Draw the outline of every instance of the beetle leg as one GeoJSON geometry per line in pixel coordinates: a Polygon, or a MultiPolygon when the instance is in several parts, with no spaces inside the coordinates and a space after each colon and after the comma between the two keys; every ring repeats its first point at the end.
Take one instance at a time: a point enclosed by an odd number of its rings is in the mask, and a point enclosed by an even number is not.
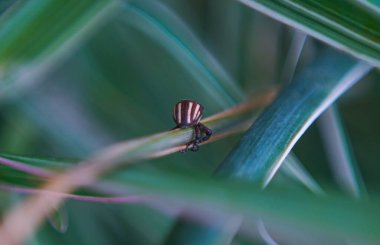
{"type": "Polygon", "coordinates": [[[195,141],[201,141],[202,131],[200,126],[199,124],[194,127],[195,137],[195,141]]]}
{"type": "Polygon", "coordinates": [[[186,148],[180,151],[183,153],[188,151],[189,149],[194,152],[199,150],[199,144],[209,139],[212,134],[213,133],[211,129],[200,123],[194,126],[195,139],[186,144],[186,148]],[[202,134],[206,134],[203,136],[202,138],[202,134]]]}
{"type": "Polygon", "coordinates": [[[201,140],[201,142],[206,141],[209,139],[213,132],[212,131],[212,130],[201,123],[198,124],[201,132],[205,134],[205,135],[201,140]]]}
{"type": "Polygon", "coordinates": [[[199,124],[194,127],[195,137],[195,139],[191,142],[189,142],[193,144],[192,145],[190,149],[195,152],[196,151],[198,151],[199,147],[199,143],[201,142],[201,138],[202,134],[201,129],[199,125],[199,124]]]}
{"type": "Polygon", "coordinates": [[[191,151],[195,152],[199,150],[199,142],[194,142],[190,149],[191,149],[191,151]]]}
{"type": "Polygon", "coordinates": [[[197,151],[199,148],[199,144],[201,141],[201,130],[197,124],[193,129],[194,129],[195,138],[196,139],[192,140],[186,144],[186,148],[180,151],[181,153],[185,153],[186,152],[190,149],[192,151],[197,151]]]}

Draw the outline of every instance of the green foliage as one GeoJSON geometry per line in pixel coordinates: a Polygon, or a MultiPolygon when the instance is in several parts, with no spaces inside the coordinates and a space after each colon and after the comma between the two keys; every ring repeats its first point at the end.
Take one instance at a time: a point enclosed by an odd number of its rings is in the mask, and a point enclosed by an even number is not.
{"type": "Polygon", "coordinates": [[[379,121],[378,72],[374,71],[367,75],[371,68],[380,64],[380,6],[377,1],[268,1],[264,0],[214,1],[165,0],[83,1],[36,0],[32,1],[0,1],[0,187],[1,191],[0,212],[2,217],[32,194],[39,193],[57,174],[72,170],[84,171],[84,160],[97,156],[97,182],[76,189],[71,193],[52,193],[67,197],[61,209],[55,209],[44,224],[27,240],[27,244],[161,244],[166,242],[204,244],[267,242],[268,237],[281,244],[305,244],[320,241],[327,243],[369,243],[378,241],[380,232],[378,164],[380,141],[379,121]],[[213,129],[215,141],[201,146],[199,152],[167,154],[187,142],[192,133],[191,129],[166,132],[175,126],[171,116],[173,104],[184,98],[195,99],[205,106],[204,118],[249,100],[251,107],[242,113],[236,107],[231,113],[205,122],[213,129]],[[319,122],[318,116],[336,101],[335,106],[341,116],[319,122]],[[279,95],[264,109],[266,92],[279,87],[279,95]],[[119,149],[116,161],[111,161],[104,148],[119,149]],[[299,29],[311,36],[300,42],[293,28],[299,29]],[[252,124],[245,134],[240,133],[248,124],[252,124]],[[340,151],[335,142],[340,142],[344,149],[340,151]],[[253,125],[253,115],[259,115],[253,125]],[[349,159],[345,163],[335,159],[349,159]]]}

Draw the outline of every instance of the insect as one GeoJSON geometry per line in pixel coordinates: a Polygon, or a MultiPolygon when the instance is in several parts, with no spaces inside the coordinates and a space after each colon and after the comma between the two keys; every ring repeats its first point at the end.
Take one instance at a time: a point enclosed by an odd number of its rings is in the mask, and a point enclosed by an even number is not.
{"type": "Polygon", "coordinates": [[[175,106],[173,112],[173,118],[177,126],[173,129],[178,128],[186,128],[193,127],[195,135],[195,138],[188,143],[187,144],[185,149],[180,152],[185,152],[189,150],[196,152],[199,148],[199,144],[209,139],[212,134],[212,130],[207,127],[200,122],[202,115],[204,109],[202,105],[197,102],[193,100],[180,100],[175,106]]]}

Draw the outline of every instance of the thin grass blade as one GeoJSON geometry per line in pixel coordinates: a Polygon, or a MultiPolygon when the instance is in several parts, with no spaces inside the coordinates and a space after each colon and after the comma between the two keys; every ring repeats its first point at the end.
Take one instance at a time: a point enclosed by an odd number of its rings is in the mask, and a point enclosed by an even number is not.
{"type": "Polygon", "coordinates": [[[350,146],[349,141],[338,112],[336,106],[332,106],[321,115],[319,122],[319,126],[327,155],[330,163],[333,174],[340,187],[353,197],[358,198],[365,196],[366,190],[364,183],[350,146]]]}
{"type": "Polygon", "coordinates": [[[281,169],[285,174],[294,179],[302,184],[312,192],[318,195],[320,195],[324,194],[324,192],[321,187],[315,179],[310,174],[301,163],[295,155],[290,153],[285,159],[283,164],[281,167],[281,169]]]}
{"type": "Polygon", "coordinates": [[[338,0],[334,1],[326,0],[319,1],[307,0],[272,1],[260,0],[237,0],[240,2],[277,20],[301,30],[313,37],[323,41],[332,46],[345,51],[376,66],[380,67],[380,30],[378,27],[380,24],[380,16],[378,12],[361,1],[338,0]]]}

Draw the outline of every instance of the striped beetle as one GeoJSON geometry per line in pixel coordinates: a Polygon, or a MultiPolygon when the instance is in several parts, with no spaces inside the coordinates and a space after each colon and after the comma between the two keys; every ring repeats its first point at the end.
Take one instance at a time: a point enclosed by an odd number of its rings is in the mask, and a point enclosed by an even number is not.
{"type": "Polygon", "coordinates": [[[191,140],[181,152],[185,152],[189,149],[195,152],[199,149],[199,144],[209,139],[212,134],[212,130],[207,127],[200,122],[202,115],[204,109],[202,105],[197,102],[193,100],[180,100],[175,106],[173,112],[173,118],[177,126],[173,129],[178,128],[184,128],[193,127],[195,134],[195,139],[191,140]]]}

